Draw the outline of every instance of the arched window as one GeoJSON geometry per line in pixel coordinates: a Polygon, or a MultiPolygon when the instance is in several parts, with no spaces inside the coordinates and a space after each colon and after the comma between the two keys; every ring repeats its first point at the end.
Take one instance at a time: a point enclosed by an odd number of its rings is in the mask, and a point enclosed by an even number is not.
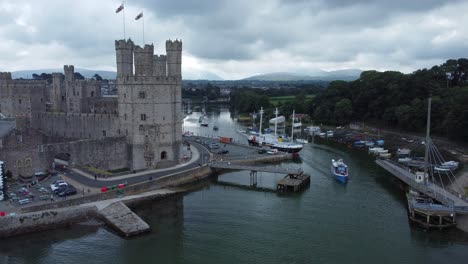
{"type": "Polygon", "coordinates": [[[161,160],[163,160],[167,159],[167,153],[168,152],[164,151],[162,152],[161,153],[161,160]]]}

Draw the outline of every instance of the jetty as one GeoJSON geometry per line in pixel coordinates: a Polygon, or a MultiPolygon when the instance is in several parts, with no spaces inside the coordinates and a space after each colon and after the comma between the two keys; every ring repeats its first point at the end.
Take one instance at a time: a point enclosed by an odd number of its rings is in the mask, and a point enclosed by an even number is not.
{"type": "Polygon", "coordinates": [[[136,235],[150,231],[149,225],[145,222],[137,215],[128,208],[122,201],[118,201],[111,204],[99,211],[100,216],[103,218],[106,223],[125,237],[135,236],[136,235]]]}
{"type": "Polygon", "coordinates": [[[286,174],[286,176],[278,182],[276,187],[276,191],[281,192],[298,192],[302,190],[310,184],[310,176],[305,174],[301,168],[293,168],[287,167],[287,168],[275,166],[254,165],[250,165],[238,164],[230,162],[218,162],[216,163],[212,163],[209,167],[216,169],[239,170],[243,170],[250,171],[250,186],[256,187],[257,183],[257,172],[264,172],[273,173],[286,174]]]}
{"type": "Polygon", "coordinates": [[[375,159],[377,164],[402,181],[412,188],[436,200],[445,205],[449,206],[453,206],[454,212],[461,214],[468,214],[468,201],[429,181],[419,183],[415,181],[415,175],[406,168],[395,162],[391,160],[387,159],[375,159]]]}

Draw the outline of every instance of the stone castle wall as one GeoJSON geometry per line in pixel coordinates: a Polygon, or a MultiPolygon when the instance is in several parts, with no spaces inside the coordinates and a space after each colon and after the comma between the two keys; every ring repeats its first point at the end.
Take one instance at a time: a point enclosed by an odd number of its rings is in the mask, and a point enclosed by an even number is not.
{"type": "Polygon", "coordinates": [[[87,165],[105,170],[114,170],[128,167],[128,151],[125,137],[121,136],[122,137],[108,137],[99,139],[81,140],[59,143],[46,144],[39,146],[40,152],[40,157],[43,163],[50,167],[56,155],[66,153],[70,158],[69,162],[71,166],[80,165],[87,165]]]}
{"type": "Polygon", "coordinates": [[[100,138],[112,136],[118,136],[121,134],[118,123],[118,117],[114,114],[94,114],[72,113],[65,113],[61,112],[57,113],[51,112],[42,112],[34,115],[34,119],[37,120],[35,128],[39,129],[46,135],[52,137],[59,137],[73,139],[87,139],[100,138]]]}

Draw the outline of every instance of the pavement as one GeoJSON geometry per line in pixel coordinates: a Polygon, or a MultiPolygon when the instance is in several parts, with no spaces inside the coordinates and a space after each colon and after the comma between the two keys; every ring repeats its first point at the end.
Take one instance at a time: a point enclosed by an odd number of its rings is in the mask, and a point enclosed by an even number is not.
{"type": "Polygon", "coordinates": [[[74,182],[78,190],[85,189],[89,187],[92,192],[95,187],[99,192],[99,188],[122,184],[128,185],[143,182],[149,180],[171,175],[186,171],[188,172],[194,168],[212,161],[219,161],[235,159],[250,159],[266,155],[264,154],[258,154],[258,148],[245,145],[233,144],[220,144],[218,139],[214,138],[196,137],[186,137],[185,140],[191,144],[192,157],[188,161],[170,168],[150,170],[118,176],[106,178],[99,178],[95,179],[93,175],[87,173],[76,169],[67,169],[61,172],[64,178],[69,179],[70,182],[74,182]],[[220,148],[210,150],[209,145],[212,143],[218,143],[220,148]],[[229,154],[216,154],[221,150],[228,150],[229,154]]]}
{"type": "Polygon", "coordinates": [[[78,183],[83,186],[94,188],[98,188],[121,184],[126,184],[126,185],[139,183],[145,181],[175,174],[186,171],[189,171],[211,160],[211,158],[209,150],[203,146],[195,142],[191,142],[192,158],[186,162],[170,168],[152,170],[106,178],[99,178],[95,179],[93,175],[87,173],[76,169],[67,169],[60,171],[64,176],[78,183]]]}

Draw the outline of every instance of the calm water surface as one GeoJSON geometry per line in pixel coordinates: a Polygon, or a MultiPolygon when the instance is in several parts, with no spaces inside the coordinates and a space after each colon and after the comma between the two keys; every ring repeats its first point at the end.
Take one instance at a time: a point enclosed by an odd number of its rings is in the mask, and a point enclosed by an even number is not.
{"type": "MultiPolygon", "coordinates": [[[[249,183],[249,172],[235,172],[219,175],[218,181],[190,194],[139,207],[135,210],[154,229],[151,234],[128,240],[122,239],[105,228],[89,226],[82,226],[19,237],[0,241],[0,263],[220,263],[465,263],[468,259],[468,237],[456,231],[428,232],[410,227],[407,219],[404,195],[388,174],[376,167],[371,159],[362,153],[320,145],[309,145],[301,152],[301,161],[283,163],[279,166],[301,167],[311,175],[311,186],[304,193],[296,195],[284,195],[226,187],[222,182],[249,183]],[[343,158],[350,168],[352,178],[345,186],[329,177],[329,166],[331,158],[343,158]]],[[[229,135],[242,140],[235,132],[236,126],[230,118],[229,112],[209,113],[210,122],[221,127],[218,132],[212,131],[212,127],[200,128],[198,122],[199,112],[186,119],[185,129],[204,135],[229,135]]],[[[258,185],[267,188],[275,188],[275,182],[284,175],[258,173],[258,185]]]]}

